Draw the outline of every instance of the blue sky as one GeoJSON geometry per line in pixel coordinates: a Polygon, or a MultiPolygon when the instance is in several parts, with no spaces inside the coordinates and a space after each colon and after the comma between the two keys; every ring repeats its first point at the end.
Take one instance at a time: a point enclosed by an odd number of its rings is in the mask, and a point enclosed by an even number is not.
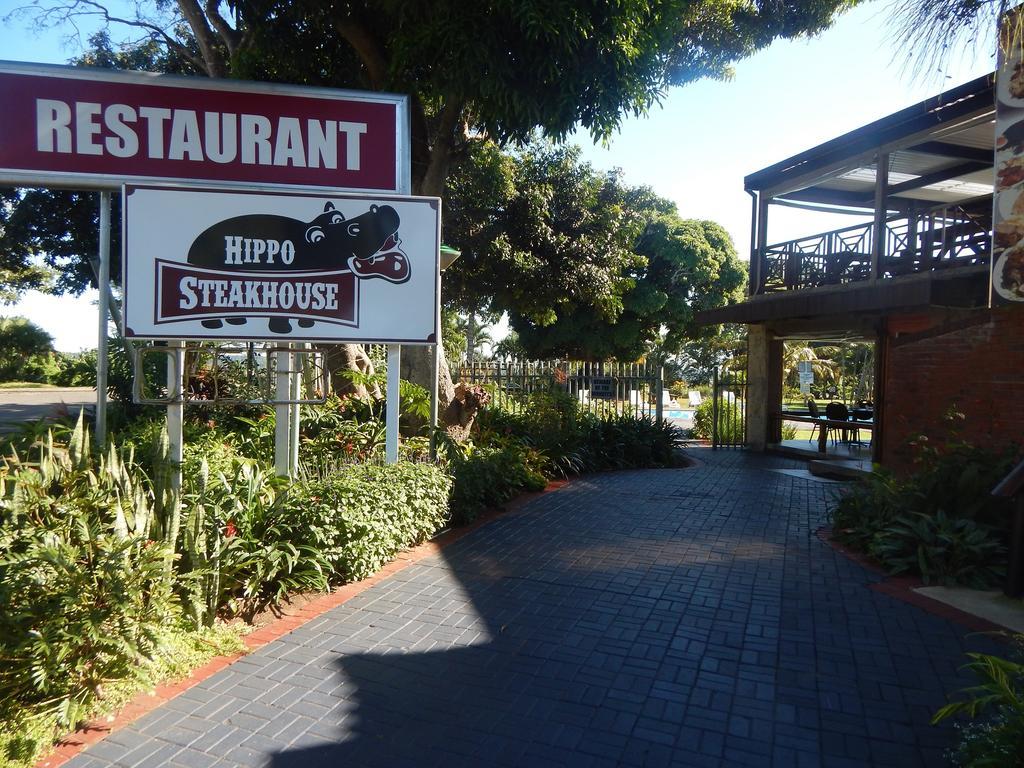
{"type": "MultiPolygon", "coordinates": [[[[646,118],[627,119],[608,147],[594,146],[585,133],[572,139],[584,146],[584,157],[599,168],[622,168],[626,183],[651,186],[657,193],[676,202],[683,216],[716,220],[730,232],[742,256],[749,252],[750,198],[743,190],[744,175],[994,69],[994,44],[991,39],[978,43],[976,50],[956,52],[941,70],[915,76],[907,69],[890,34],[892,0],[874,0],[844,15],[832,29],[813,39],[778,43],[737,65],[735,78],[728,82],[703,82],[672,91],[646,118]]],[[[92,295],[77,300],[31,295],[14,307],[0,307],[0,315],[25,314],[53,335],[58,349],[69,351],[95,346],[97,323],[92,295]]],[[[63,63],[80,51],[74,41],[67,46],[68,29],[38,35],[17,21],[0,25],[0,57],[10,60],[63,63]]],[[[768,240],[774,242],[847,224],[854,220],[780,209],[774,210],[768,240]]]]}

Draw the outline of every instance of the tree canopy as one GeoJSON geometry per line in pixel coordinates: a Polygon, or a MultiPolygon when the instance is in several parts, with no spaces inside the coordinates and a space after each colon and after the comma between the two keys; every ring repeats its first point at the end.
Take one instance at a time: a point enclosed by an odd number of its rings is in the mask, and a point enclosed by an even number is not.
{"type": "Polygon", "coordinates": [[[592,359],[635,359],[657,348],[664,354],[676,353],[685,338],[697,335],[695,312],[738,300],[746,273],[725,230],[712,222],[682,220],[673,204],[647,189],[625,187],[617,173],[600,173],[580,160],[580,149],[536,142],[517,152],[508,153],[481,141],[469,161],[452,174],[445,217],[445,239],[463,251],[456,268],[445,274],[445,299],[463,311],[508,312],[522,348],[532,357],[571,356],[592,359]]]}
{"type": "Polygon", "coordinates": [[[38,368],[38,361],[53,352],[53,338],[41,328],[25,318],[16,317],[0,317],[0,381],[31,380],[35,377],[31,374],[38,368]]]}

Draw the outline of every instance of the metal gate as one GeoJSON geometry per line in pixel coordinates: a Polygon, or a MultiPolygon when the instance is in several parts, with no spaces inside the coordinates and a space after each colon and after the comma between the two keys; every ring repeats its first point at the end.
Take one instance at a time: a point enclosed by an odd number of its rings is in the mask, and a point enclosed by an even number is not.
{"type": "Polygon", "coordinates": [[[713,378],[712,427],[712,448],[740,448],[745,446],[746,440],[747,376],[746,369],[731,369],[728,362],[715,370],[713,378]]]}
{"type": "Polygon", "coordinates": [[[483,385],[491,393],[495,406],[514,412],[521,412],[529,408],[530,394],[558,386],[575,398],[583,410],[588,410],[598,415],[629,414],[661,419],[663,414],[663,375],[661,366],[650,363],[639,363],[560,361],[531,361],[508,359],[482,361],[462,364],[454,372],[454,380],[461,383],[483,385]]]}

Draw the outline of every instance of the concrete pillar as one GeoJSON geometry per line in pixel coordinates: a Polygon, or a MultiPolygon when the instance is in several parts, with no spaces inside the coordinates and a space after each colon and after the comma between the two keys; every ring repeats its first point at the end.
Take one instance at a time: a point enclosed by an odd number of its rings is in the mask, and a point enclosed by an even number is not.
{"type": "Polygon", "coordinates": [[[783,342],[775,340],[764,325],[749,325],[748,330],[748,367],[746,416],[747,420],[747,445],[751,450],[764,451],[768,443],[777,442],[780,438],[780,425],[773,415],[779,411],[782,395],[782,362],[783,342]]]}

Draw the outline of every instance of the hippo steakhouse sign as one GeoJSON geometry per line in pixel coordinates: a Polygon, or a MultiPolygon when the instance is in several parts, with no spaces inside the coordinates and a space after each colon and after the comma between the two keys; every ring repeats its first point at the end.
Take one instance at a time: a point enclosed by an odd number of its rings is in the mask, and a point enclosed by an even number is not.
{"type": "Polygon", "coordinates": [[[380,341],[432,344],[436,336],[440,203],[434,198],[381,197],[405,191],[409,172],[407,99],[403,96],[55,66],[0,62],[0,183],[103,189],[124,189],[125,334],[138,337],[380,341]],[[336,191],[367,193],[364,197],[337,196],[336,191]],[[304,194],[272,191],[284,187],[304,194]]]}
{"type": "Polygon", "coordinates": [[[433,343],[436,338],[436,305],[439,287],[440,201],[435,198],[379,198],[126,186],[124,227],[125,335],[153,338],[201,338],[380,341],[403,343],[433,343]]]}

